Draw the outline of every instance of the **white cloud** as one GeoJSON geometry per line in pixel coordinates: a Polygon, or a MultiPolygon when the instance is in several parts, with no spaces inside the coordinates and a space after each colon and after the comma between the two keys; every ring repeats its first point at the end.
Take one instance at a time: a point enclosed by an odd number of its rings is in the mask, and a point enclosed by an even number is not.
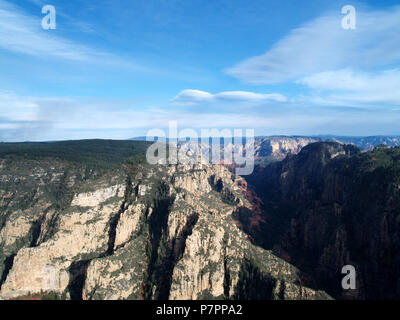
{"type": "Polygon", "coordinates": [[[0,48],[10,51],[43,58],[56,58],[65,60],[89,63],[99,63],[103,65],[116,66],[136,70],[149,71],[144,67],[140,66],[109,53],[57,36],[57,30],[43,30],[41,26],[41,19],[45,16],[39,14],[37,17],[28,15],[17,6],[3,0],[0,0],[0,48]]]}
{"type": "Polygon", "coordinates": [[[193,110],[183,110],[179,112],[170,108],[144,108],[132,102],[119,100],[104,100],[80,98],[65,98],[61,97],[51,98],[20,96],[9,93],[0,93],[0,141],[22,141],[29,140],[33,141],[96,138],[124,139],[136,136],[144,136],[149,129],[156,128],[167,130],[169,121],[177,121],[180,130],[187,128],[192,128],[197,130],[215,128],[254,128],[257,134],[270,135],[278,134],[297,135],[327,134],[360,135],[383,134],[398,134],[399,113],[389,110],[383,110],[367,112],[354,110],[347,108],[336,109],[328,107],[322,112],[303,107],[291,108],[279,108],[281,112],[258,112],[236,113],[228,111],[221,113],[211,110],[207,112],[198,113],[197,108],[193,110]]]}
{"type": "Polygon", "coordinates": [[[269,94],[263,94],[244,91],[231,91],[214,94],[198,90],[187,89],[182,91],[172,100],[172,104],[175,105],[190,106],[197,105],[201,103],[219,102],[240,103],[256,103],[269,101],[280,102],[286,102],[287,98],[282,95],[277,93],[269,94]]]}
{"type": "Polygon", "coordinates": [[[173,105],[185,105],[189,106],[196,105],[199,103],[207,101],[207,102],[212,100],[213,99],[213,95],[207,92],[202,91],[198,90],[187,89],[180,92],[172,101],[173,105]]]}
{"type": "Polygon", "coordinates": [[[265,84],[276,83],[304,78],[311,74],[346,68],[367,68],[383,66],[400,61],[400,43],[399,39],[400,29],[400,5],[385,11],[371,11],[367,12],[357,11],[357,25],[355,30],[344,30],[341,26],[341,20],[343,16],[340,11],[328,14],[313,20],[296,29],[292,30],[288,35],[279,41],[263,55],[252,57],[226,70],[227,73],[245,82],[256,84],[265,84]]]}
{"type": "Polygon", "coordinates": [[[24,13],[15,6],[4,1],[0,0],[0,46],[7,50],[15,51],[26,54],[40,56],[52,56],[72,60],[88,60],[95,53],[87,47],[76,44],[53,35],[48,31],[41,30],[41,22],[40,18],[34,18],[24,13]]]}
{"type": "Polygon", "coordinates": [[[366,104],[370,103],[395,104],[400,105],[400,69],[392,69],[374,73],[368,72],[354,71],[350,69],[343,69],[343,70],[324,72],[314,74],[304,78],[298,82],[303,84],[316,91],[319,97],[313,101],[318,103],[342,105],[345,104],[366,104]]]}
{"type": "Polygon", "coordinates": [[[10,93],[0,93],[0,118],[7,119],[13,122],[17,122],[34,121],[38,119],[36,117],[39,105],[35,101],[28,97],[19,97],[14,94],[10,93]]]}
{"type": "Polygon", "coordinates": [[[250,92],[242,91],[230,91],[228,92],[222,92],[213,96],[217,99],[232,101],[263,101],[267,100],[269,101],[284,102],[288,101],[286,97],[282,95],[277,93],[269,94],[262,94],[250,92]]]}

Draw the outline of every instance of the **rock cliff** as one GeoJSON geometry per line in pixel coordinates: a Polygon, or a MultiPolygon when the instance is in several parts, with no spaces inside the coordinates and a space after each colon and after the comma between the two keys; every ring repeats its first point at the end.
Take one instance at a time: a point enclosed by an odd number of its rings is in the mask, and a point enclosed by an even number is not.
{"type": "Polygon", "coordinates": [[[261,231],[250,229],[246,212],[242,212],[239,218],[258,243],[294,264],[304,273],[304,283],[314,288],[322,288],[335,297],[349,299],[398,299],[400,295],[400,273],[398,268],[400,261],[400,149],[381,147],[369,152],[361,152],[354,146],[335,143],[315,143],[306,147],[297,155],[289,156],[283,161],[274,163],[264,168],[258,168],[248,180],[253,186],[263,202],[262,213],[264,223],[260,224],[261,231]],[[349,264],[356,268],[357,289],[345,291],[341,288],[342,267],[349,264]]]}
{"type": "Polygon", "coordinates": [[[3,159],[0,171],[1,184],[0,265],[1,285],[0,298],[10,299],[37,293],[50,293],[62,299],[331,299],[326,293],[303,286],[299,277],[299,270],[270,251],[253,245],[251,238],[242,231],[234,218],[239,210],[252,210],[254,206],[244,192],[245,181],[219,165],[172,166],[160,165],[155,166],[132,164],[113,170],[93,170],[56,161],[3,159]]]}

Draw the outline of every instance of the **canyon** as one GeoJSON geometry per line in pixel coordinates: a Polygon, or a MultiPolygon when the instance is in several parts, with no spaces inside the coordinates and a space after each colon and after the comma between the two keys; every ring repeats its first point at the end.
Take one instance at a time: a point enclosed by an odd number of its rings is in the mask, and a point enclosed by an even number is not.
{"type": "Polygon", "coordinates": [[[19,158],[8,155],[3,160],[0,175],[1,191],[0,274],[2,274],[0,297],[4,299],[15,299],[39,293],[51,295],[59,299],[136,299],[140,300],[151,299],[332,299],[324,292],[301,285],[298,269],[271,252],[253,244],[249,236],[241,230],[239,224],[233,217],[240,208],[252,209],[253,204],[247,199],[244,179],[231,173],[224,166],[199,164],[194,166],[138,164],[137,160],[110,168],[94,168],[78,163],[68,162],[49,157],[33,159],[26,155],[19,158]]]}
{"type": "Polygon", "coordinates": [[[276,142],[264,141],[280,160],[257,165],[252,175],[243,177],[236,175],[223,166],[200,163],[189,165],[148,165],[144,157],[145,151],[150,144],[139,141],[105,141],[97,140],[35,144],[0,144],[0,299],[24,299],[34,295],[45,298],[81,300],[224,299],[291,300],[314,299],[395,299],[399,298],[400,226],[400,149],[380,146],[371,151],[362,151],[355,146],[342,143],[284,139],[276,142]],[[346,264],[354,265],[357,272],[357,290],[341,289],[341,268],[346,264]]]}

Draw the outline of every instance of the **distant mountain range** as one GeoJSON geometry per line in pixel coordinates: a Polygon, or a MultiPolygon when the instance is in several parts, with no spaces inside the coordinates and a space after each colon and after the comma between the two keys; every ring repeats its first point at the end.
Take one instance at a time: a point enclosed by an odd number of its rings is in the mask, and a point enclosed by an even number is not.
{"type": "Polygon", "coordinates": [[[392,147],[400,146],[400,136],[374,136],[362,137],[332,136],[321,136],[317,137],[323,141],[332,141],[341,142],[347,144],[353,144],[362,150],[371,150],[380,145],[386,145],[392,147]]]}
{"type": "MultiPolygon", "coordinates": [[[[324,142],[324,141],[331,142],[336,142],[355,145],[359,148],[363,150],[370,150],[377,146],[382,145],[386,145],[391,147],[400,146],[400,136],[383,136],[379,135],[375,136],[341,136],[329,135],[307,136],[259,136],[255,137],[256,142],[259,141],[265,141],[269,140],[274,141],[285,140],[283,141],[306,139],[324,142]]],[[[150,136],[152,137],[141,136],[128,139],[134,141],[170,141],[170,138],[158,137],[150,136]]],[[[186,141],[190,140],[190,138],[183,138],[178,141],[186,141]]],[[[211,136],[209,139],[213,139],[211,136]]],[[[199,141],[201,140],[199,137],[199,141]]]]}
{"type": "MultiPolygon", "coordinates": [[[[300,152],[303,147],[315,142],[336,142],[342,144],[351,144],[356,146],[363,151],[373,150],[376,146],[385,145],[389,147],[395,147],[400,146],[400,136],[370,136],[366,137],[322,135],[320,136],[261,136],[255,137],[255,158],[258,163],[268,163],[272,161],[281,160],[285,158],[289,154],[296,154],[300,152]]],[[[167,142],[171,141],[169,138],[147,137],[136,137],[129,140],[142,141],[162,141],[167,142]]],[[[187,142],[190,138],[185,139],[179,139],[179,142],[187,142]]],[[[243,145],[245,146],[248,142],[243,138],[243,145]]],[[[221,138],[221,147],[224,143],[223,137],[221,138]]],[[[232,144],[228,144],[228,148],[232,148],[232,144]]],[[[209,137],[210,143],[213,138],[209,137]]],[[[222,148],[220,152],[224,152],[222,148]]],[[[202,141],[199,137],[199,142],[202,141]]]]}

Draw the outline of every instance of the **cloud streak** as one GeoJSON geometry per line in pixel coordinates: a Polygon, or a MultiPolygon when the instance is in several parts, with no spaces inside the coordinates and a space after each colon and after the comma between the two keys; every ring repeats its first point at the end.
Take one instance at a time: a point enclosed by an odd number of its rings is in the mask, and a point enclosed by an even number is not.
{"type": "Polygon", "coordinates": [[[204,103],[229,103],[246,104],[250,103],[273,102],[287,102],[287,98],[279,93],[263,94],[245,91],[230,91],[213,94],[204,91],[188,89],[182,91],[172,100],[172,104],[178,106],[193,106],[198,105],[204,103]]]}
{"type": "Polygon", "coordinates": [[[391,69],[373,73],[367,72],[356,71],[349,69],[342,69],[342,70],[317,73],[304,78],[298,82],[307,86],[318,94],[319,98],[314,99],[315,103],[338,105],[346,105],[385,104],[400,106],[400,69],[391,69]]]}
{"type": "Polygon", "coordinates": [[[41,28],[41,19],[45,16],[34,17],[27,14],[17,6],[3,0],[0,0],[0,48],[6,50],[41,58],[45,59],[50,58],[61,59],[67,61],[100,64],[103,66],[115,66],[128,69],[140,71],[149,71],[148,69],[107,52],[96,49],[55,35],[55,31],[46,31],[41,28]]]}
{"type": "Polygon", "coordinates": [[[397,38],[400,33],[400,5],[387,10],[363,12],[357,11],[357,28],[353,30],[344,30],[341,26],[342,15],[338,12],[330,13],[315,19],[290,32],[287,36],[276,43],[272,48],[262,55],[249,58],[226,70],[227,73],[247,83],[258,84],[269,84],[295,80],[303,78],[311,74],[346,68],[360,69],[386,66],[400,61],[400,43],[397,38]]]}
{"type": "Polygon", "coordinates": [[[40,19],[36,19],[24,13],[15,6],[4,1],[0,0],[0,46],[7,50],[14,51],[25,54],[40,56],[51,56],[71,60],[87,61],[95,54],[92,50],[85,46],[79,45],[52,35],[48,32],[41,30],[41,23],[40,19]]]}

